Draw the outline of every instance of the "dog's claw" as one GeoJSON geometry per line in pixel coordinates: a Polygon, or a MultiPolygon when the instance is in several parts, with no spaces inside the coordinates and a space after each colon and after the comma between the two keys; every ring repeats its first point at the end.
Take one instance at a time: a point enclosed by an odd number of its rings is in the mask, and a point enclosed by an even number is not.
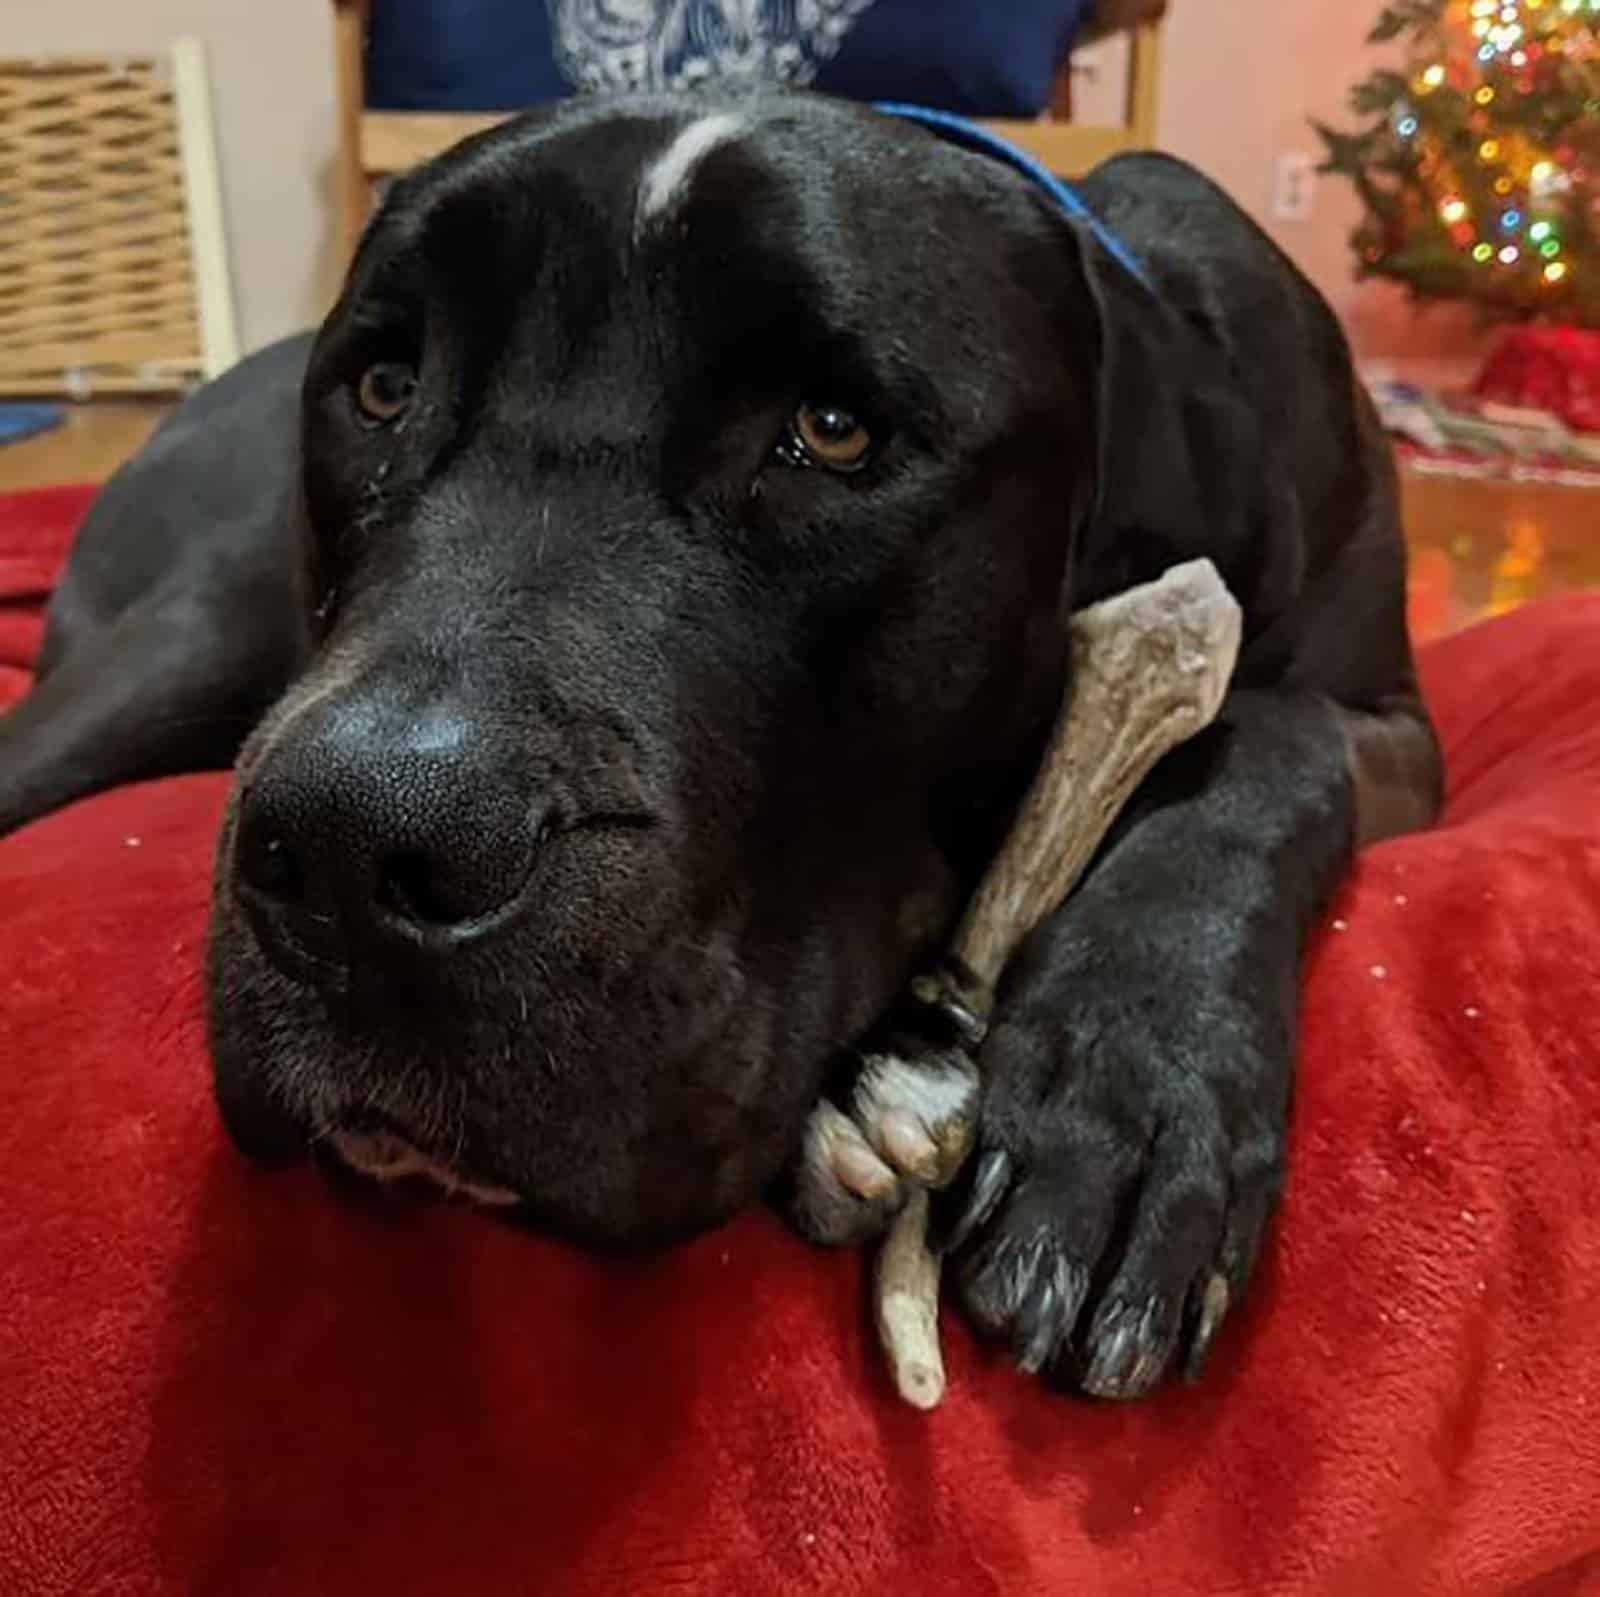
{"type": "Polygon", "coordinates": [[[932,1184],[940,1173],[939,1149],[921,1121],[907,1109],[893,1108],[884,1113],[878,1127],[877,1140],[895,1168],[924,1184],[932,1184]]]}
{"type": "Polygon", "coordinates": [[[833,1170],[841,1185],[860,1199],[871,1202],[881,1201],[891,1196],[897,1184],[894,1172],[880,1161],[869,1148],[842,1145],[836,1149],[833,1160],[833,1170]]]}
{"type": "Polygon", "coordinates": [[[1058,1257],[1051,1258],[1046,1254],[1036,1275],[1033,1291],[1018,1315],[1013,1353],[1015,1366],[1024,1374],[1037,1375],[1053,1364],[1067,1342],[1087,1291],[1087,1275],[1058,1257]]]}
{"type": "Polygon", "coordinates": [[[1097,1318],[1088,1342],[1094,1351],[1082,1383],[1085,1392],[1104,1399],[1129,1400],[1144,1396],[1159,1380],[1167,1364],[1170,1339],[1163,1329],[1163,1305],[1154,1297],[1142,1305],[1125,1303],[1110,1304],[1097,1318]]]}
{"type": "Polygon", "coordinates": [[[996,1245],[978,1250],[964,1261],[963,1274],[964,1297],[970,1314],[982,1329],[993,1335],[1007,1334],[1013,1326],[1019,1309],[1031,1288],[1036,1270],[1044,1255],[1044,1241],[1037,1239],[1029,1241],[1006,1237],[996,1245]]]}
{"type": "Polygon", "coordinates": [[[1201,1298],[1199,1316],[1183,1371],[1185,1381],[1194,1382],[1200,1378],[1219,1330],[1231,1306],[1231,1292],[1226,1276],[1216,1271],[1208,1279],[1201,1298]]]}
{"type": "Polygon", "coordinates": [[[1047,1277],[1036,1285],[1033,1295],[1018,1318],[1018,1344],[1014,1353],[1014,1361],[1018,1370],[1027,1375],[1037,1375],[1050,1361],[1057,1350],[1060,1338],[1058,1298],[1053,1281],[1047,1277]]]}
{"type": "Polygon", "coordinates": [[[964,1206],[950,1231],[941,1244],[943,1251],[953,1251],[963,1246],[976,1230],[992,1216],[1011,1184],[1013,1165],[1011,1157],[1005,1150],[990,1149],[978,1159],[970,1190],[964,1206]]]}

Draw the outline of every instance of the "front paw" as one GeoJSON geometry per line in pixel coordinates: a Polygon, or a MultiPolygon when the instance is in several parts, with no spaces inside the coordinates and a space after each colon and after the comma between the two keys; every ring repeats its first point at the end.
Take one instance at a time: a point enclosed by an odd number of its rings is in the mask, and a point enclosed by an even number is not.
{"type": "Polygon", "coordinates": [[[955,1046],[936,1050],[872,1053],[862,1057],[846,1110],[825,1098],[810,1115],[793,1179],[790,1213],[799,1231],[814,1241],[837,1244],[865,1241],[883,1232],[914,1185],[935,1189],[947,1186],[960,1171],[972,1147],[977,1124],[980,1075],[974,1063],[955,1046]]]}
{"type": "Polygon", "coordinates": [[[961,1299],[977,1327],[1008,1342],[1021,1370],[1045,1373],[1096,1397],[1130,1399],[1145,1395],[1174,1365],[1195,1378],[1228,1311],[1241,1295],[1279,1189],[1289,1067],[1248,1040],[1253,1028],[1185,1011],[1168,995],[1144,995],[1059,1018],[1059,1009],[1001,1019],[984,1050],[985,1103],[978,1155],[944,1219],[961,1299]]]}

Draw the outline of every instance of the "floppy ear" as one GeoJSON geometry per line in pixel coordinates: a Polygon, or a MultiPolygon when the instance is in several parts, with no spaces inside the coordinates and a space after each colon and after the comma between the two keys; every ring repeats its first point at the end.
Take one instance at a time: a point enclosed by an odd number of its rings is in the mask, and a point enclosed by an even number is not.
{"type": "Polygon", "coordinates": [[[1160,576],[1171,566],[1193,557],[1178,530],[1197,535],[1203,523],[1204,487],[1193,479],[1197,341],[1178,308],[1167,300],[1121,244],[1108,249],[1106,229],[1055,207],[1041,194],[1037,202],[1047,210],[1042,240],[1073,350],[1072,381],[1088,386],[1074,406],[1091,433],[1075,453],[1079,476],[1073,487],[1072,550],[1062,597],[1063,615],[1160,576]]]}
{"type": "Polygon", "coordinates": [[[1140,326],[1140,300],[1149,296],[1141,283],[1129,278],[1120,263],[1106,259],[1095,231],[1064,215],[1058,221],[1067,268],[1063,287],[1070,298],[1069,313],[1082,320],[1089,345],[1089,370],[1093,373],[1092,439],[1093,485],[1082,512],[1085,525],[1103,522],[1108,504],[1116,499],[1110,488],[1116,463],[1113,448],[1119,402],[1129,391],[1128,379],[1155,362],[1141,358],[1140,340],[1127,334],[1140,326]]]}
{"type": "Polygon", "coordinates": [[[1064,290],[1077,301],[1076,314],[1086,315],[1092,342],[1094,482],[1074,544],[1078,555],[1071,575],[1072,609],[1092,602],[1159,575],[1165,564],[1153,570],[1139,548],[1149,486],[1139,481],[1140,472],[1159,471],[1181,458],[1180,417],[1167,398],[1176,355],[1168,322],[1170,313],[1147,284],[1106,253],[1094,231],[1064,216],[1060,222],[1068,264],[1064,290]],[[1084,536],[1093,528],[1115,532],[1114,538],[1084,536]]]}
{"type": "MultiPolygon", "coordinates": [[[[1061,217],[1062,253],[1068,264],[1063,290],[1078,301],[1092,341],[1094,483],[1076,532],[1067,599],[1074,610],[1158,577],[1175,564],[1237,546],[1251,531],[1238,522],[1243,507],[1262,500],[1245,480],[1260,459],[1259,425],[1235,381],[1231,357],[1196,317],[1145,271],[1129,272],[1124,261],[1106,250],[1100,231],[1071,218],[1061,217]]],[[[1243,579],[1229,561],[1229,585],[1243,579]]]]}
{"type": "Polygon", "coordinates": [[[1049,279],[1060,284],[1078,373],[1092,374],[1088,410],[1093,436],[1077,457],[1091,480],[1074,483],[1073,554],[1062,599],[1064,612],[1157,576],[1178,560],[1149,540],[1147,529],[1182,507],[1185,485],[1175,481],[1191,452],[1184,444],[1185,411],[1173,398],[1177,367],[1193,360],[1181,315],[1163,297],[1149,269],[1075,189],[1020,150],[981,127],[949,113],[912,105],[883,103],[876,110],[920,125],[944,142],[992,162],[995,180],[1012,186],[1044,213],[1047,247],[1053,249],[1049,279]],[[1151,502],[1163,483],[1169,488],[1164,508],[1151,502]]]}

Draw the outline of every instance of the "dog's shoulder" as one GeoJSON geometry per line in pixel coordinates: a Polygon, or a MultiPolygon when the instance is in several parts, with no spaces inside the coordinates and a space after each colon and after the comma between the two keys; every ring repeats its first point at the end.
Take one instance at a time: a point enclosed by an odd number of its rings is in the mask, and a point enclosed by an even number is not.
{"type": "Polygon", "coordinates": [[[1080,184],[1085,202],[1158,278],[1175,286],[1187,279],[1227,276],[1303,284],[1302,275],[1272,239],[1225,190],[1192,164],[1160,152],[1131,152],[1114,157],[1096,168],[1080,184]]]}
{"type": "Polygon", "coordinates": [[[1348,395],[1352,380],[1352,356],[1337,317],[1318,288],[1243,207],[1203,172],[1180,159],[1152,151],[1119,155],[1092,171],[1080,187],[1086,203],[1144,266],[1170,324],[1185,329],[1180,342],[1197,339],[1203,365],[1225,351],[1229,385],[1241,388],[1264,414],[1279,415],[1284,393],[1302,386],[1312,373],[1328,394],[1348,395]]]}

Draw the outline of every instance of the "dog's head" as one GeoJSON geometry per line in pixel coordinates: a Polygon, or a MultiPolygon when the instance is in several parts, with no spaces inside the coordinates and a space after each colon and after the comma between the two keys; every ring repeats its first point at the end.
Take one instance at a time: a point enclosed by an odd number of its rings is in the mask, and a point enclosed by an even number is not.
{"type": "Polygon", "coordinates": [[[822,99],[780,97],[728,104],[647,99],[561,107],[472,141],[395,186],[314,349],[303,395],[304,582],[318,642],[311,664],[243,751],[219,853],[210,961],[211,1025],[219,1104],[241,1147],[279,1157],[322,1141],[376,1174],[420,1171],[524,1206],[537,1222],[599,1242],[649,1240],[715,1223],[758,1191],[789,1153],[832,1059],[870,1024],[948,928],[1037,758],[1063,689],[1063,596],[1074,531],[1095,488],[1097,320],[1085,245],[1051,203],[1005,167],[909,126],[822,99]]]}

